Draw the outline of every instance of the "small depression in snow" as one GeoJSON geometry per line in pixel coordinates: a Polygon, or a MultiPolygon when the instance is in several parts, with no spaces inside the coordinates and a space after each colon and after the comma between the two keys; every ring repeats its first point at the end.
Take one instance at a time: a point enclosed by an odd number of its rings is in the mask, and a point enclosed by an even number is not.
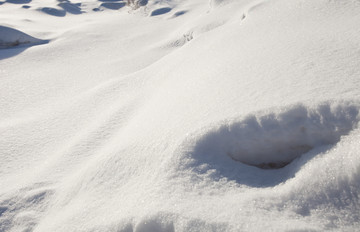
{"type": "Polygon", "coordinates": [[[299,166],[292,164],[294,160],[299,160],[301,156],[307,154],[306,158],[302,157],[302,163],[319,154],[325,153],[340,141],[342,135],[346,135],[357,126],[359,119],[359,105],[350,102],[334,103],[325,102],[315,107],[307,107],[300,104],[276,111],[265,112],[249,115],[239,120],[234,120],[202,131],[200,135],[195,138],[187,152],[190,162],[187,162],[196,173],[211,173],[212,177],[219,179],[225,177],[246,184],[265,186],[275,185],[294,175],[299,166]],[[283,169],[288,169],[285,174],[283,169]]]}

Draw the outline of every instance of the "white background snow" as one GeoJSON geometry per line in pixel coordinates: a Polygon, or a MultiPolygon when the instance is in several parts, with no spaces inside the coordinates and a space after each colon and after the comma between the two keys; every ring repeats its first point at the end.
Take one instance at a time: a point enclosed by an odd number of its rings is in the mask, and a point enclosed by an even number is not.
{"type": "Polygon", "coordinates": [[[360,225],[360,131],[358,127],[360,119],[360,0],[142,0],[136,7],[120,0],[1,0],[0,5],[0,231],[121,231],[125,232],[180,231],[357,231],[360,225]]]}

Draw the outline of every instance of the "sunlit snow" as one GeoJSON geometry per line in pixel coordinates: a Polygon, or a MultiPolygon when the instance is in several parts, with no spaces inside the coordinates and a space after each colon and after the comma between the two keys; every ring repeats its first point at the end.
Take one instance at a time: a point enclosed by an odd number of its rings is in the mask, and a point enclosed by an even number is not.
{"type": "Polygon", "coordinates": [[[0,0],[0,231],[110,231],[133,232],[214,231],[358,231],[360,224],[360,3],[356,0],[95,0],[0,0]]]}

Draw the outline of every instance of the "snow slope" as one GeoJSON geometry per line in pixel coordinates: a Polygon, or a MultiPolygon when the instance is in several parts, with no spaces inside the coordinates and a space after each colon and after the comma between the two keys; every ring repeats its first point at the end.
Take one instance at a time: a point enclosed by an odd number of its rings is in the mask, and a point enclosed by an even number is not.
{"type": "Polygon", "coordinates": [[[124,1],[110,0],[57,1],[53,0],[8,0],[0,2],[0,39],[1,43],[0,58],[0,231],[303,231],[356,231],[359,226],[360,160],[360,51],[360,1],[294,0],[177,0],[143,1],[137,6],[127,6],[124,1]]]}

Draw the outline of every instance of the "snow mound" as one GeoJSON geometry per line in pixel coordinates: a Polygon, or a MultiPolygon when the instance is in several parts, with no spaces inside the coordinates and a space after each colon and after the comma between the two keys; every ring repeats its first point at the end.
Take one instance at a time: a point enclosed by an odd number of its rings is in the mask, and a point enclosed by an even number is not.
{"type": "Polygon", "coordinates": [[[18,30],[3,26],[0,26],[0,49],[9,48],[23,45],[27,46],[31,46],[43,44],[50,42],[47,40],[43,40],[35,38],[18,30]]]}
{"type": "MultiPolygon", "coordinates": [[[[190,162],[184,162],[190,165],[186,168],[193,167],[198,172],[202,173],[209,172],[218,172],[218,178],[226,177],[231,179],[239,169],[246,169],[245,173],[255,173],[254,170],[249,172],[249,168],[272,169],[279,169],[284,167],[305,154],[309,154],[313,157],[330,149],[346,135],[356,128],[360,119],[359,110],[360,108],[358,104],[349,102],[335,103],[325,102],[314,107],[306,106],[302,104],[293,105],[277,111],[271,110],[255,113],[242,118],[219,124],[204,130],[199,134],[194,136],[190,141],[192,141],[186,151],[190,158],[190,162]]],[[[284,181],[284,177],[270,184],[271,185],[284,181]]],[[[250,178],[253,183],[257,182],[250,178]]],[[[291,167],[294,172],[294,167],[291,167]]]]}

